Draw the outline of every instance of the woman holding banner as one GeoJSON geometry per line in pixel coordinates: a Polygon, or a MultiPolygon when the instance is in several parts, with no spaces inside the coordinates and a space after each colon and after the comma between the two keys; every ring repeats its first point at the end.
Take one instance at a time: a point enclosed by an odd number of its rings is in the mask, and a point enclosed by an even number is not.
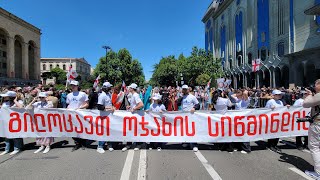
{"type": "MultiPolygon", "coordinates": [[[[247,109],[250,103],[250,101],[248,95],[248,91],[246,90],[238,90],[236,93],[231,96],[233,98],[235,102],[235,110],[238,110],[247,109]]],[[[250,142],[242,142],[238,143],[235,143],[237,147],[238,146],[241,150],[241,153],[246,154],[251,152],[251,149],[250,142]]]]}
{"type": "MultiPolygon", "coordinates": [[[[51,101],[47,101],[47,94],[43,92],[40,92],[37,98],[36,96],[33,100],[27,107],[42,108],[53,108],[53,104],[51,101]],[[38,99],[39,96],[40,101],[36,102],[38,99]]],[[[44,137],[40,138],[36,138],[36,144],[41,146],[39,148],[39,149],[34,152],[35,154],[40,152],[40,151],[44,150],[43,153],[44,154],[48,153],[50,150],[50,146],[54,139],[53,137],[44,137]]]]}
{"type": "MultiPolygon", "coordinates": [[[[219,113],[224,114],[227,112],[228,108],[228,107],[232,107],[232,105],[233,105],[228,97],[224,92],[220,90],[216,90],[213,94],[212,102],[214,106],[214,109],[219,113]]],[[[218,146],[219,146],[219,150],[226,150],[230,153],[233,153],[234,150],[233,145],[232,143],[219,143],[218,146]]]]}
{"type": "MultiPolygon", "coordinates": [[[[133,83],[129,86],[129,92],[131,93],[131,97],[129,101],[130,102],[130,106],[127,106],[127,110],[130,110],[133,114],[136,110],[137,111],[144,107],[144,105],[142,101],[137,92],[137,88],[138,88],[137,84],[133,83]]],[[[140,150],[141,146],[142,143],[133,143],[134,147],[135,146],[134,150],[136,151],[140,150]]],[[[129,149],[131,147],[127,144],[122,150],[123,152],[129,149]]]]}
{"type": "MultiPolygon", "coordinates": [[[[3,97],[3,102],[1,107],[11,107],[24,108],[23,101],[20,96],[19,98],[16,93],[17,92],[11,91],[7,91],[5,94],[1,94],[2,99],[3,97]]],[[[14,155],[20,152],[23,144],[23,142],[22,138],[18,138],[10,139],[6,138],[5,141],[5,151],[0,154],[0,155],[4,155],[10,152],[10,141],[13,140],[14,147],[14,151],[9,155],[14,155]]]]}
{"type": "MultiPolygon", "coordinates": [[[[161,95],[154,95],[152,98],[153,102],[150,106],[149,110],[148,111],[159,113],[162,113],[166,111],[166,110],[165,106],[161,103],[161,95]]],[[[159,142],[155,143],[150,143],[150,149],[152,149],[152,147],[157,148],[158,151],[161,151],[162,148],[164,144],[165,143],[159,142]]]]}
{"type": "MultiPolygon", "coordinates": [[[[267,101],[265,108],[269,108],[273,110],[276,108],[283,107],[284,105],[282,101],[281,101],[283,93],[279,90],[273,90],[272,92],[273,98],[267,101]]],[[[283,152],[278,148],[277,145],[279,141],[279,138],[274,138],[276,139],[268,139],[268,149],[271,151],[279,153],[283,152]]]]}

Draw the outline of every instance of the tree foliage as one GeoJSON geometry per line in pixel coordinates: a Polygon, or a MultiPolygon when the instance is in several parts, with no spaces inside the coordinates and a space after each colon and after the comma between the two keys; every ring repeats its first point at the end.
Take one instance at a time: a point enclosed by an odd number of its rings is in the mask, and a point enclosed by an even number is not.
{"type": "Polygon", "coordinates": [[[107,54],[107,60],[106,62],[106,57],[101,57],[94,71],[94,76],[96,77],[100,74],[102,81],[107,80],[111,83],[114,84],[118,84],[123,82],[124,80],[126,84],[135,83],[139,85],[144,85],[145,79],[143,72],[143,69],[141,64],[137,59],[133,59],[130,53],[127,49],[120,49],[118,52],[110,51],[107,54]]]}
{"type": "Polygon", "coordinates": [[[197,47],[193,47],[190,57],[185,57],[182,53],[176,60],[175,56],[162,57],[159,63],[155,64],[153,67],[153,74],[150,83],[153,85],[167,86],[171,85],[171,86],[176,84],[176,80],[181,85],[181,73],[185,85],[186,84],[192,86],[201,85],[205,85],[210,79],[214,80],[224,75],[221,66],[221,60],[214,58],[212,54],[207,52],[203,49],[198,49],[197,47]]]}

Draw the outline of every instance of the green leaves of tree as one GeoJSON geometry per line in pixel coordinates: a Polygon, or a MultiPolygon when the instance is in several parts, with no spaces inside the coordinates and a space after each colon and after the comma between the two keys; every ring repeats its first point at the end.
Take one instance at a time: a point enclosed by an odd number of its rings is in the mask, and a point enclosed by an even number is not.
{"type": "Polygon", "coordinates": [[[198,49],[197,47],[193,47],[190,57],[185,57],[182,53],[177,59],[173,56],[163,57],[159,63],[155,64],[153,68],[154,68],[152,77],[150,81],[151,85],[170,86],[175,86],[177,80],[180,85],[181,79],[180,75],[182,74],[184,83],[192,86],[199,85],[205,85],[211,79],[213,80],[222,76],[223,76],[223,72],[221,66],[221,60],[214,58],[212,54],[207,52],[203,49],[198,49]]]}
{"type": "Polygon", "coordinates": [[[119,84],[123,82],[124,80],[126,84],[134,83],[133,82],[138,84],[139,85],[144,85],[145,79],[143,72],[143,69],[141,64],[138,60],[134,59],[132,59],[132,57],[130,53],[127,49],[121,49],[117,52],[119,53],[113,51],[109,51],[107,55],[107,62],[105,57],[100,58],[99,62],[96,67],[94,71],[94,76],[97,76],[96,77],[100,74],[102,80],[108,80],[110,83],[115,84],[119,84]]]}

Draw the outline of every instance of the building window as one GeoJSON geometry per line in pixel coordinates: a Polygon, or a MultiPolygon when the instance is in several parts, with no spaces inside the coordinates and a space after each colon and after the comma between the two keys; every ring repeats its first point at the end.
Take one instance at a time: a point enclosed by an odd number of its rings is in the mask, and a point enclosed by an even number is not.
{"type": "Polygon", "coordinates": [[[250,64],[251,66],[252,62],[252,53],[248,53],[248,64],[250,64]]]}
{"type": "Polygon", "coordinates": [[[59,68],[60,68],[59,64],[57,64],[56,67],[59,68]]]}
{"type": "Polygon", "coordinates": [[[233,67],[232,66],[232,58],[229,59],[229,63],[230,71],[233,67]]]}
{"type": "Polygon", "coordinates": [[[5,57],[6,59],[7,55],[6,51],[3,51],[3,57],[5,57]]]}
{"type": "Polygon", "coordinates": [[[279,36],[284,34],[284,20],[285,12],[284,5],[284,1],[279,0],[278,3],[278,34],[279,36]]]}
{"type": "Polygon", "coordinates": [[[236,4],[237,3],[238,6],[240,4],[241,0],[237,0],[236,4]]]}
{"type": "Polygon", "coordinates": [[[281,41],[278,45],[278,55],[279,57],[283,57],[284,55],[284,43],[282,42],[281,41]]]}
{"type": "Polygon", "coordinates": [[[3,69],[6,69],[7,68],[7,64],[5,63],[3,63],[2,66],[3,69]]]}
{"type": "Polygon", "coordinates": [[[51,70],[53,66],[52,65],[51,63],[50,65],[50,70],[51,70]]]}
{"type": "Polygon", "coordinates": [[[63,64],[63,70],[66,70],[66,66],[67,65],[63,64]]]}
{"type": "Polygon", "coordinates": [[[43,64],[43,70],[46,70],[46,66],[47,65],[43,64]]]}
{"type": "Polygon", "coordinates": [[[7,43],[6,39],[2,39],[1,42],[3,45],[6,45],[7,43]]]}
{"type": "Polygon", "coordinates": [[[261,60],[264,61],[266,60],[267,56],[267,50],[266,49],[262,49],[261,52],[261,60]]]}
{"type": "Polygon", "coordinates": [[[242,64],[242,56],[240,54],[237,58],[238,62],[238,66],[241,66],[242,64]]]}
{"type": "Polygon", "coordinates": [[[264,42],[266,41],[266,36],[265,32],[262,32],[261,35],[261,41],[264,42]]]}

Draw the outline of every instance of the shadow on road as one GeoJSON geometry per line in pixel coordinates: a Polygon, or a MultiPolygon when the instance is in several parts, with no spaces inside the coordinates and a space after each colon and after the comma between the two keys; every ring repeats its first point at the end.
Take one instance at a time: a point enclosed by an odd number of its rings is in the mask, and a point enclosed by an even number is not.
{"type": "Polygon", "coordinates": [[[280,155],[281,155],[279,160],[280,162],[284,162],[290,164],[294,166],[303,172],[306,170],[314,171],[313,170],[313,166],[308,162],[300,157],[284,153],[280,153],[280,155]]]}

